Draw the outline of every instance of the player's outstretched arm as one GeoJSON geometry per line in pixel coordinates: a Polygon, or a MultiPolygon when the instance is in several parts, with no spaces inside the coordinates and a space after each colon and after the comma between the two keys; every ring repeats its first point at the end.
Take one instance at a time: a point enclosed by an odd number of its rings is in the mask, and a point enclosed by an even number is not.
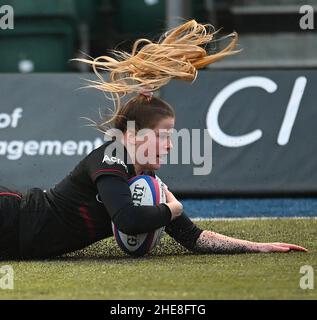
{"type": "Polygon", "coordinates": [[[272,243],[265,243],[253,242],[245,240],[238,239],[226,236],[212,231],[204,230],[201,234],[197,240],[193,251],[197,252],[206,253],[246,253],[287,252],[292,251],[290,250],[307,252],[307,249],[293,244],[281,243],[276,242],[272,243]]]}
{"type": "MultiPolygon", "coordinates": [[[[293,244],[281,243],[277,242],[271,243],[267,243],[253,242],[249,241],[230,237],[214,232],[206,230],[201,232],[193,247],[191,246],[189,247],[185,245],[184,236],[177,236],[182,233],[178,230],[179,228],[174,227],[170,232],[173,237],[180,243],[192,251],[199,253],[245,253],[278,252],[287,252],[292,250],[296,251],[300,251],[307,252],[307,249],[293,244]]],[[[165,187],[165,191],[167,202],[167,204],[172,203],[177,203],[178,201],[173,194],[165,187]]],[[[192,230],[189,226],[188,228],[183,228],[183,234],[185,229],[192,230]]]]}

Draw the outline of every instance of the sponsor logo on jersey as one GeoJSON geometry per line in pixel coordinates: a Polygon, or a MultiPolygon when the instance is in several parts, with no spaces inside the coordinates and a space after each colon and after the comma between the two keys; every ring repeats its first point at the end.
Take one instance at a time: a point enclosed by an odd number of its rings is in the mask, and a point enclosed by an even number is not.
{"type": "Polygon", "coordinates": [[[104,159],[103,157],[102,163],[107,162],[105,163],[111,164],[116,163],[122,165],[125,169],[127,173],[128,171],[128,169],[126,164],[120,159],[112,156],[112,157],[107,156],[109,155],[104,155],[104,159]]]}

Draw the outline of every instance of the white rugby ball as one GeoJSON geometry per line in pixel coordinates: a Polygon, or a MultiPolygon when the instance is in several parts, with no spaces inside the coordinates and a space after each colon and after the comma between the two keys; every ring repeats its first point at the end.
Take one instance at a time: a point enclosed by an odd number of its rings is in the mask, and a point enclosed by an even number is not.
{"type": "MultiPolygon", "coordinates": [[[[139,175],[129,180],[129,185],[133,202],[135,206],[148,205],[157,205],[161,203],[165,203],[166,199],[164,189],[164,184],[159,177],[155,176],[155,178],[148,175],[139,175]]],[[[112,223],[112,228],[115,239],[119,247],[127,254],[138,257],[143,256],[148,253],[159,243],[164,231],[165,227],[163,227],[151,232],[135,235],[128,235],[122,232],[112,223]]]]}

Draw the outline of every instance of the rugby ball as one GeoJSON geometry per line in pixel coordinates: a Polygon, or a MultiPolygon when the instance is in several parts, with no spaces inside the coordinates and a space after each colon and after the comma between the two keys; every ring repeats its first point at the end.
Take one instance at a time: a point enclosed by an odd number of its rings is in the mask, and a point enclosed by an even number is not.
{"type": "MultiPolygon", "coordinates": [[[[128,181],[134,206],[151,205],[157,205],[161,203],[165,203],[166,199],[164,189],[164,183],[156,176],[155,178],[148,175],[139,175],[132,178],[128,181]]],[[[122,251],[132,256],[138,257],[143,256],[148,253],[159,243],[164,231],[165,227],[163,227],[151,232],[135,235],[128,235],[122,232],[112,223],[112,228],[115,239],[122,251]]]]}

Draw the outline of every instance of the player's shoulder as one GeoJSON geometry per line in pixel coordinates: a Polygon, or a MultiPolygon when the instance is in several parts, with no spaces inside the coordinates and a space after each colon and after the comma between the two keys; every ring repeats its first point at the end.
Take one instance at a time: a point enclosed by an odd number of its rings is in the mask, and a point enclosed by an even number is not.
{"type": "Polygon", "coordinates": [[[128,157],[127,152],[124,145],[122,143],[118,143],[115,141],[111,140],[104,143],[104,144],[92,151],[88,157],[88,159],[90,159],[93,161],[101,161],[101,163],[108,163],[110,164],[114,162],[125,166],[128,161],[128,157]]]}
{"type": "Polygon", "coordinates": [[[124,176],[128,178],[136,174],[135,173],[134,168],[129,156],[125,147],[122,143],[118,143],[112,140],[113,141],[108,141],[90,153],[85,160],[86,162],[86,167],[89,173],[93,177],[93,181],[94,180],[101,175],[105,175],[107,174],[124,176]]]}

